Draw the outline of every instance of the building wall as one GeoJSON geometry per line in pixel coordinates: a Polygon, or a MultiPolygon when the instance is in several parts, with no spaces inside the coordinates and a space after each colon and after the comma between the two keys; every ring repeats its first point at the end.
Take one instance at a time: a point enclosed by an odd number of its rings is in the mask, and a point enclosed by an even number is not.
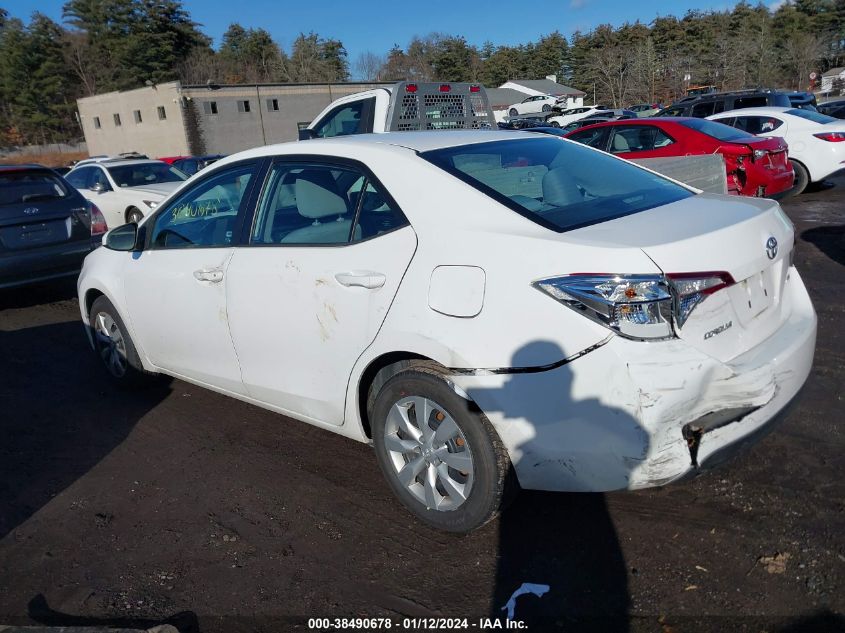
{"type": "Polygon", "coordinates": [[[115,155],[123,152],[136,151],[155,157],[189,154],[180,96],[179,82],[171,82],[129,91],[105,93],[77,100],[79,117],[90,155],[115,155]],[[159,119],[158,107],[164,107],[165,119],[159,119]],[[120,116],[120,126],[115,123],[114,114],[120,116]],[[140,112],[140,122],[136,122],[135,111],[140,112]]]}
{"type": "Polygon", "coordinates": [[[205,86],[184,86],[181,91],[187,105],[196,115],[204,153],[212,154],[228,154],[254,147],[298,139],[299,124],[307,124],[330,103],[339,97],[371,89],[385,84],[347,83],[343,84],[300,84],[249,86],[224,86],[212,89],[205,86]],[[274,98],[278,107],[276,111],[271,104],[274,98]],[[244,101],[249,104],[247,113],[244,101]]]}

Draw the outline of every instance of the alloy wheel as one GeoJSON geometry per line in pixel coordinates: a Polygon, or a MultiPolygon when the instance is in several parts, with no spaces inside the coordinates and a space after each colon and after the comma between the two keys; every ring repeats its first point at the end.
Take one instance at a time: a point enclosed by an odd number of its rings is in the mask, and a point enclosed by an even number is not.
{"type": "Polygon", "coordinates": [[[105,312],[99,312],[94,319],[94,330],[97,349],[108,371],[115,377],[120,378],[125,375],[128,367],[126,355],[126,346],[124,337],[119,327],[111,315],[105,312]]]}

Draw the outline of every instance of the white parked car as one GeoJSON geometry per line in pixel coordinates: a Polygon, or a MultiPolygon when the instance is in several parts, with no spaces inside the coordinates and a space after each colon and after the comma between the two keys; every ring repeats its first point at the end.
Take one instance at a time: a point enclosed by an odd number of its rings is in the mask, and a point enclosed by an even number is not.
{"type": "Polygon", "coordinates": [[[705,469],[764,430],[785,408],[807,379],[814,353],[816,316],[800,276],[793,266],[794,227],[775,201],[703,194],[603,152],[557,137],[517,132],[443,131],[356,136],[256,148],[220,160],[187,183],[140,224],[111,229],[102,247],[87,257],[78,282],[81,315],[95,348],[115,382],[132,382],[154,373],[170,375],[372,445],[377,461],[395,494],[419,519],[444,530],[469,532],[499,511],[514,476],[523,488],[557,491],[604,491],[659,486],[705,469]]]}
{"type": "Polygon", "coordinates": [[[793,194],[801,193],[809,183],[820,181],[845,167],[845,121],[828,116],[812,110],[782,107],[760,107],[729,111],[706,117],[756,135],[782,137],[787,141],[789,159],[795,174],[795,184],[792,190],[793,194]]]}
{"type": "Polygon", "coordinates": [[[595,113],[607,111],[609,109],[602,105],[593,105],[563,110],[560,115],[553,116],[548,118],[546,122],[555,127],[564,127],[569,124],[587,117],[595,113]]]}
{"type": "Polygon", "coordinates": [[[552,107],[556,105],[558,98],[550,95],[537,95],[528,97],[519,103],[513,104],[508,107],[508,115],[512,117],[520,115],[547,112],[551,112],[552,107]]]}
{"type": "Polygon", "coordinates": [[[87,199],[96,204],[103,214],[109,227],[119,226],[128,222],[138,222],[184,181],[188,177],[177,169],[161,161],[150,160],[99,159],[95,161],[86,161],[76,166],[65,175],[65,179],[87,199]]]}

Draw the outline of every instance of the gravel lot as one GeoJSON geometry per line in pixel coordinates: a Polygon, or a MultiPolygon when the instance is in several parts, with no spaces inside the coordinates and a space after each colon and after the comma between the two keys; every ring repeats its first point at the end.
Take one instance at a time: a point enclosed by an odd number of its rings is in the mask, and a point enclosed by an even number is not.
{"type": "Polygon", "coordinates": [[[797,262],[819,313],[819,340],[814,369],[799,404],[779,428],[748,453],[698,479],[659,490],[601,495],[524,493],[502,518],[467,538],[438,533],[421,526],[393,500],[368,447],[179,381],[144,392],[112,392],[82,334],[72,282],[0,295],[0,624],[151,626],[169,621],[181,631],[306,630],[302,617],[433,616],[476,618],[502,615],[501,607],[523,582],[549,584],[548,594],[519,598],[515,615],[536,630],[694,631],[712,630],[775,631],[845,631],[845,416],[842,412],[845,393],[845,177],[783,204],[799,231],[797,262]]]}

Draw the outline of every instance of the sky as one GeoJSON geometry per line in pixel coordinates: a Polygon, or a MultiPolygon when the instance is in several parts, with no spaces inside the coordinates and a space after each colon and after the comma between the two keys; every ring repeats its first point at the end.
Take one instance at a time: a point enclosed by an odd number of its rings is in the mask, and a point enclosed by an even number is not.
{"type": "MultiPolygon", "coordinates": [[[[300,32],[314,31],[323,37],[338,39],[345,45],[352,66],[360,53],[368,51],[383,55],[395,44],[405,46],[413,36],[437,32],[463,36],[472,44],[480,45],[488,39],[495,44],[517,44],[535,41],[542,35],[558,30],[568,37],[575,30],[587,31],[602,23],[620,24],[637,20],[646,23],[661,15],[682,16],[688,10],[725,10],[734,6],[732,1],[682,0],[667,1],[641,0],[535,0],[526,3],[499,0],[475,1],[460,0],[448,3],[404,2],[393,0],[323,0],[306,2],[285,0],[183,0],[183,5],[205,33],[213,38],[215,48],[230,23],[238,22],[245,27],[265,28],[286,51],[300,32]]],[[[0,4],[12,15],[26,20],[37,10],[60,22],[63,0],[0,0],[0,4]]],[[[786,0],[764,0],[770,6],[777,6],[786,0]]]]}

